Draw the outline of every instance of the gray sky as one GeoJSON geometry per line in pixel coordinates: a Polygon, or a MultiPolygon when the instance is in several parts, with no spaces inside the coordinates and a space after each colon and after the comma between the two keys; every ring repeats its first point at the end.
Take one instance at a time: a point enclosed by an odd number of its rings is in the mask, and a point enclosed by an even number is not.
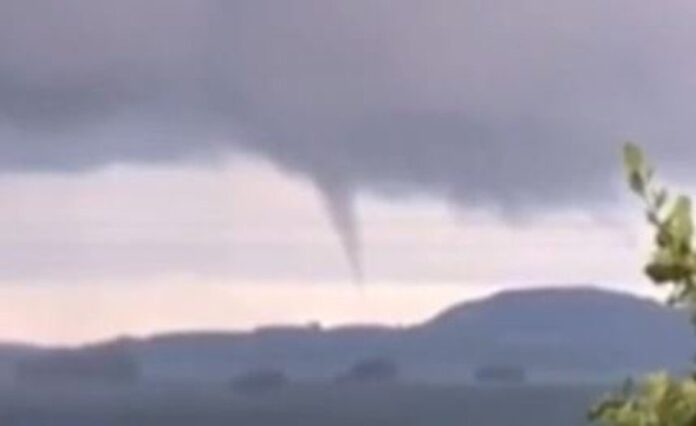
{"type": "MultiPolygon", "coordinates": [[[[636,280],[641,241],[640,225],[623,209],[617,153],[623,139],[638,140],[650,150],[670,177],[690,185],[694,177],[687,161],[696,154],[692,99],[696,99],[695,8],[689,1],[635,1],[311,0],[35,0],[0,1],[0,196],[0,280],[12,287],[68,285],[67,295],[87,286],[151,286],[166,281],[237,286],[253,284],[260,291],[288,282],[306,286],[351,281],[347,262],[362,270],[367,283],[408,283],[428,286],[470,282],[489,288],[507,283],[594,281],[610,284],[636,280]]],[[[69,338],[68,326],[42,338],[69,338]]],[[[121,331],[113,322],[100,333],[121,331]]]]}
{"type": "Polygon", "coordinates": [[[221,151],[241,149],[267,157],[284,167],[302,172],[318,180],[347,180],[352,187],[439,191],[476,202],[542,203],[569,199],[567,187],[573,183],[580,195],[602,195],[618,137],[654,138],[673,147],[686,147],[692,124],[686,101],[693,90],[695,60],[688,56],[696,30],[691,24],[696,9],[687,2],[643,2],[639,7],[627,0],[574,2],[452,1],[276,1],[148,0],[144,1],[68,0],[63,2],[6,0],[2,3],[0,83],[3,138],[2,161],[5,169],[70,169],[124,161],[204,160],[218,157],[221,151]]]}

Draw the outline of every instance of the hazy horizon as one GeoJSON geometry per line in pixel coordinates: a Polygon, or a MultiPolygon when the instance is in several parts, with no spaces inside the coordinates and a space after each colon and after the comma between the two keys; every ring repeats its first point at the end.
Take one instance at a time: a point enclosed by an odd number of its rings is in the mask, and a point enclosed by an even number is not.
{"type": "MultiPolygon", "coordinates": [[[[175,284],[139,292],[132,288],[109,290],[107,302],[100,292],[81,291],[79,295],[71,294],[61,308],[62,319],[52,315],[35,317],[28,321],[24,310],[13,308],[12,304],[20,299],[20,307],[32,302],[42,310],[51,303],[36,301],[37,291],[16,292],[8,301],[0,300],[0,308],[6,321],[13,322],[16,328],[0,339],[0,343],[48,346],[79,346],[125,338],[145,338],[161,335],[184,333],[224,333],[251,332],[264,327],[319,327],[329,329],[346,326],[368,326],[407,327],[424,323],[448,309],[463,303],[485,300],[495,295],[512,291],[563,289],[571,290],[588,288],[645,298],[663,303],[666,295],[653,288],[635,288],[628,290],[620,286],[602,285],[590,283],[560,283],[488,286],[465,289],[459,284],[432,286],[415,285],[406,287],[396,284],[377,284],[367,288],[356,288],[340,283],[338,288],[286,284],[256,291],[252,288],[232,289],[223,285],[210,285],[201,290],[175,284]],[[158,305],[158,312],[152,313],[149,306],[139,308],[132,305],[135,299],[160,297],[165,291],[169,300],[158,305]],[[206,306],[206,314],[189,315],[184,312],[192,300],[206,306]],[[108,321],[100,320],[98,325],[84,319],[95,310],[108,321]],[[302,305],[295,309],[287,309],[287,299],[302,299],[302,305]],[[71,333],[60,333],[56,329],[70,329],[71,333]],[[243,307],[242,312],[235,312],[235,307],[243,307]]],[[[51,297],[56,292],[47,292],[51,297]]]]}
{"type": "Polygon", "coordinates": [[[240,329],[268,323],[347,322],[410,323],[458,301],[508,288],[538,284],[590,283],[636,294],[653,294],[639,268],[650,242],[636,206],[629,201],[621,177],[619,151],[624,139],[639,140],[656,160],[662,176],[688,189],[696,184],[696,175],[684,159],[695,154],[693,109],[685,100],[696,98],[696,60],[691,57],[696,9],[690,2],[648,3],[588,1],[485,2],[444,0],[316,1],[233,0],[69,0],[60,4],[6,0],[0,3],[0,339],[51,342],[81,342],[119,335],[196,328],[240,329]]]}

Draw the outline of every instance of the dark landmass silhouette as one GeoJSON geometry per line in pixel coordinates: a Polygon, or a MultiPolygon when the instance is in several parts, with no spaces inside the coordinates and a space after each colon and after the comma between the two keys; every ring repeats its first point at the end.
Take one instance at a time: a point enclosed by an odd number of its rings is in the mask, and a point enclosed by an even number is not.
{"type": "MultiPolygon", "coordinates": [[[[667,367],[674,371],[685,371],[696,348],[687,315],[651,300],[587,286],[568,288],[545,288],[503,292],[488,298],[456,305],[423,323],[409,327],[354,326],[325,329],[315,325],[303,327],[269,327],[247,332],[203,332],[166,334],[140,339],[122,339],[103,344],[123,346],[139,361],[144,380],[173,380],[226,381],[245,372],[269,369],[281,370],[292,380],[331,380],[359,360],[380,357],[395,361],[403,379],[441,382],[469,380],[475,370],[491,365],[513,365],[524,369],[531,380],[603,380],[667,367]]],[[[24,345],[0,345],[0,366],[5,373],[12,370],[12,364],[53,349],[24,345]]]]}

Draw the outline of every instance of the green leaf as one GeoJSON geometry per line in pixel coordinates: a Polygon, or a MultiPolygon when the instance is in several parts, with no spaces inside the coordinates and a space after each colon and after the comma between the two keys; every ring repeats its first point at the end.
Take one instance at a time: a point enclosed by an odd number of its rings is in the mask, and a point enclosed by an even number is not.
{"type": "Polygon", "coordinates": [[[693,236],[692,210],[692,206],[690,198],[686,196],[680,196],[675,203],[673,208],[667,220],[670,232],[677,242],[682,243],[690,243],[693,236]]]}
{"type": "Polygon", "coordinates": [[[630,187],[633,191],[641,196],[645,194],[646,182],[642,174],[635,172],[629,174],[629,183],[630,187]]]}
{"type": "Polygon", "coordinates": [[[665,189],[663,188],[654,192],[654,205],[656,209],[657,210],[661,210],[664,206],[666,203],[669,197],[669,192],[665,189]]]}
{"type": "Polygon", "coordinates": [[[625,143],[623,151],[624,164],[629,175],[635,174],[636,173],[642,176],[645,170],[645,165],[644,156],[642,150],[636,145],[632,143],[625,143]]]}
{"type": "Polygon", "coordinates": [[[652,177],[653,172],[646,164],[642,150],[637,146],[631,143],[627,143],[624,147],[623,152],[623,159],[630,186],[633,191],[642,197],[646,197],[648,195],[647,188],[652,177]]]}

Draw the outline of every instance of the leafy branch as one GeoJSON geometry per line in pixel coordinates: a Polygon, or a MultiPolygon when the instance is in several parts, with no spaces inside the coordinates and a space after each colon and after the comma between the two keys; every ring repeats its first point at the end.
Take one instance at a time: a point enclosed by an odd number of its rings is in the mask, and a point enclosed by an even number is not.
{"type": "Polygon", "coordinates": [[[695,318],[696,310],[696,257],[693,246],[694,227],[692,217],[692,204],[689,197],[681,194],[671,201],[668,190],[655,184],[653,168],[645,161],[643,153],[636,145],[628,144],[624,147],[624,163],[631,189],[637,194],[644,203],[648,222],[655,229],[654,246],[651,258],[645,269],[646,274],[658,285],[666,285],[670,287],[669,304],[687,307],[695,318]]]}
{"type": "MultiPolygon", "coordinates": [[[[679,194],[673,200],[668,191],[654,182],[654,169],[647,163],[639,146],[626,144],[623,151],[624,164],[631,189],[643,202],[648,222],[655,231],[653,253],[644,271],[656,285],[668,286],[670,292],[669,305],[688,308],[693,322],[696,326],[696,256],[693,245],[694,230],[691,199],[679,194]]],[[[681,379],[670,378],[665,372],[648,376],[637,387],[629,380],[620,393],[608,397],[590,411],[589,419],[607,426],[696,426],[696,380],[694,376],[681,379]]]]}

